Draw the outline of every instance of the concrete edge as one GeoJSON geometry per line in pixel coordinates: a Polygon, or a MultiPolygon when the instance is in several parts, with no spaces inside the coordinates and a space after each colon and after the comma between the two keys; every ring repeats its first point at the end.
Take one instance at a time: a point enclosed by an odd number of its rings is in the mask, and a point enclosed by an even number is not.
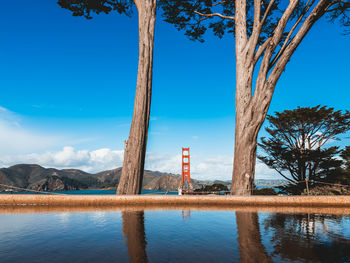
{"type": "Polygon", "coordinates": [[[90,206],[96,207],[111,206],[141,206],[145,207],[150,206],[211,206],[215,207],[226,206],[270,206],[309,207],[335,207],[350,208],[350,196],[249,196],[245,197],[241,196],[188,196],[132,195],[127,196],[107,195],[34,195],[0,194],[0,206],[22,206],[26,205],[33,206],[47,206],[74,207],[79,206],[83,207],[90,206]]]}

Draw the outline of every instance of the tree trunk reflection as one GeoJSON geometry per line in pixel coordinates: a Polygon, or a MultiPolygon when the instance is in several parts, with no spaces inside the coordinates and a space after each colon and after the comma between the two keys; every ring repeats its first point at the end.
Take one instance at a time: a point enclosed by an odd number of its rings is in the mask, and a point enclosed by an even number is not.
{"type": "Polygon", "coordinates": [[[262,243],[261,238],[260,230],[259,226],[258,215],[256,212],[236,212],[236,220],[238,232],[238,239],[240,255],[240,262],[248,263],[252,263],[259,262],[259,263],[272,262],[272,260],[267,253],[262,243]]]}
{"type": "Polygon", "coordinates": [[[122,216],[123,224],[122,229],[124,238],[126,238],[126,243],[127,243],[130,262],[135,263],[144,263],[148,262],[146,251],[146,246],[147,244],[145,235],[144,218],[144,211],[126,211],[122,212],[122,216]]]}

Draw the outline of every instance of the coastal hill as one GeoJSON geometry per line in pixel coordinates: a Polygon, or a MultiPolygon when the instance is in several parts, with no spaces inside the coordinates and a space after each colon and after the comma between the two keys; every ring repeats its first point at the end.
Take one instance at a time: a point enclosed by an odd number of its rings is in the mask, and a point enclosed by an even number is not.
{"type": "MultiPolygon", "coordinates": [[[[65,169],[61,170],[52,168],[45,168],[39,165],[33,164],[20,164],[5,168],[0,168],[0,184],[28,189],[39,191],[57,191],[70,190],[93,189],[115,189],[119,181],[121,173],[121,168],[100,172],[101,173],[92,174],[76,169],[65,169]]],[[[173,191],[178,188],[180,181],[180,176],[175,174],[156,172],[145,170],[143,181],[143,189],[173,191]]],[[[209,184],[212,182],[206,181],[194,180],[191,181],[196,189],[209,184]]],[[[0,185],[0,191],[6,190],[8,187],[0,185]]]]}
{"type": "MultiPolygon", "coordinates": [[[[121,168],[112,169],[94,174],[89,173],[76,169],[65,169],[61,170],[52,168],[45,168],[36,164],[20,164],[5,168],[0,168],[0,184],[39,191],[58,191],[71,190],[94,189],[115,189],[119,181],[121,174],[121,168]]],[[[144,170],[143,189],[152,190],[176,191],[180,182],[180,175],[155,171],[144,170]]],[[[220,183],[230,187],[231,181],[204,181],[191,179],[194,188],[200,188],[203,186],[220,183]]],[[[280,180],[257,180],[256,185],[272,186],[280,183],[280,180]]],[[[0,191],[4,191],[10,187],[0,185],[0,191]]]]}

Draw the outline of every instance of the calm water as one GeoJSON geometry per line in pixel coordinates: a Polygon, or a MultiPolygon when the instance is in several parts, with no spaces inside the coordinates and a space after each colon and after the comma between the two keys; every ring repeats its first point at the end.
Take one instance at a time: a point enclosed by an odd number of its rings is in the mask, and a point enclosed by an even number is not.
{"type": "MultiPolygon", "coordinates": [[[[60,194],[77,195],[112,195],[116,194],[116,190],[110,190],[96,189],[92,190],[90,189],[88,190],[82,190],[62,191],[58,191],[52,192],[53,194],[62,193],[60,194]]],[[[163,190],[142,190],[141,194],[150,195],[150,194],[155,195],[166,195],[164,194],[171,195],[178,195],[177,191],[172,191],[168,192],[163,190]]],[[[0,194],[38,194],[40,193],[32,192],[24,192],[26,191],[18,192],[10,192],[0,191],[0,194]]]]}
{"type": "MultiPolygon", "coordinates": [[[[116,190],[104,190],[98,189],[96,190],[78,190],[68,191],[54,192],[56,193],[60,193],[74,195],[112,195],[116,194],[116,190]]],[[[150,195],[150,194],[155,195],[165,195],[165,194],[169,195],[173,195],[178,194],[177,191],[173,191],[169,192],[162,190],[143,190],[142,189],[141,194],[150,195]]]]}
{"type": "Polygon", "coordinates": [[[4,213],[0,212],[0,262],[8,263],[13,262],[61,262],[173,262],[350,262],[350,216],[312,214],[286,214],[228,211],[166,210],[122,211],[68,212],[22,213],[4,213]]]}
{"type": "MultiPolygon", "coordinates": [[[[93,189],[92,189],[87,189],[89,190],[82,190],[62,191],[56,191],[51,193],[57,193],[73,195],[112,195],[116,193],[116,190],[93,189]]],[[[141,194],[150,195],[150,194],[155,195],[176,195],[179,193],[176,191],[154,190],[146,190],[142,189],[141,194]]],[[[40,193],[32,192],[27,192],[23,191],[21,192],[12,192],[12,194],[38,194],[40,193]]],[[[0,194],[10,194],[10,192],[0,191],[0,194]]],[[[267,187],[265,186],[257,186],[258,189],[267,187]]],[[[272,187],[278,192],[279,192],[279,189],[272,187]]]]}

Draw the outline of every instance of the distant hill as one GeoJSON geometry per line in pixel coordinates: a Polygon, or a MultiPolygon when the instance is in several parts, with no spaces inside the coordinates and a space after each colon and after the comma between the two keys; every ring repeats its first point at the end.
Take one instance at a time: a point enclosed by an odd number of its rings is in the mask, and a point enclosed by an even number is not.
{"type": "MultiPolygon", "coordinates": [[[[109,170],[94,174],[87,173],[77,169],[65,169],[61,170],[52,168],[45,168],[39,165],[33,164],[19,164],[6,168],[0,168],[0,184],[40,191],[58,191],[69,190],[92,189],[115,189],[119,181],[121,174],[121,168],[109,170]]],[[[180,182],[180,175],[155,171],[144,170],[143,189],[153,190],[176,191],[180,182]]],[[[200,188],[203,186],[220,183],[230,187],[231,181],[203,181],[192,179],[193,188],[200,188]]],[[[285,184],[286,180],[275,180],[259,179],[255,181],[256,186],[265,186],[270,187],[278,185],[285,184]]],[[[0,185],[0,191],[5,191],[8,187],[0,185]]]]}
{"type": "Polygon", "coordinates": [[[255,185],[258,186],[274,187],[275,186],[283,185],[288,183],[288,181],[284,179],[256,179],[255,181],[255,185]]]}
{"type": "MultiPolygon", "coordinates": [[[[76,169],[65,169],[61,170],[52,168],[45,168],[39,165],[33,164],[20,164],[5,168],[0,168],[0,184],[23,188],[40,191],[58,191],[69,190],[92,189],[115,189],[119,181],[121,173],[121,168],[100,172],[101,173],[92,174],[76,169]]],[[[143,181],[143,189],[175,191],[178,187],[180,182],[180,176],[167,173],[156,172],[145,170],[143,181]]],[[[196,189],[209,183],[206,181],[192,180],[193,185],[196,189]]],[[[0,185],[0,191],[5,191],[8,187],[0,185]]]]}

